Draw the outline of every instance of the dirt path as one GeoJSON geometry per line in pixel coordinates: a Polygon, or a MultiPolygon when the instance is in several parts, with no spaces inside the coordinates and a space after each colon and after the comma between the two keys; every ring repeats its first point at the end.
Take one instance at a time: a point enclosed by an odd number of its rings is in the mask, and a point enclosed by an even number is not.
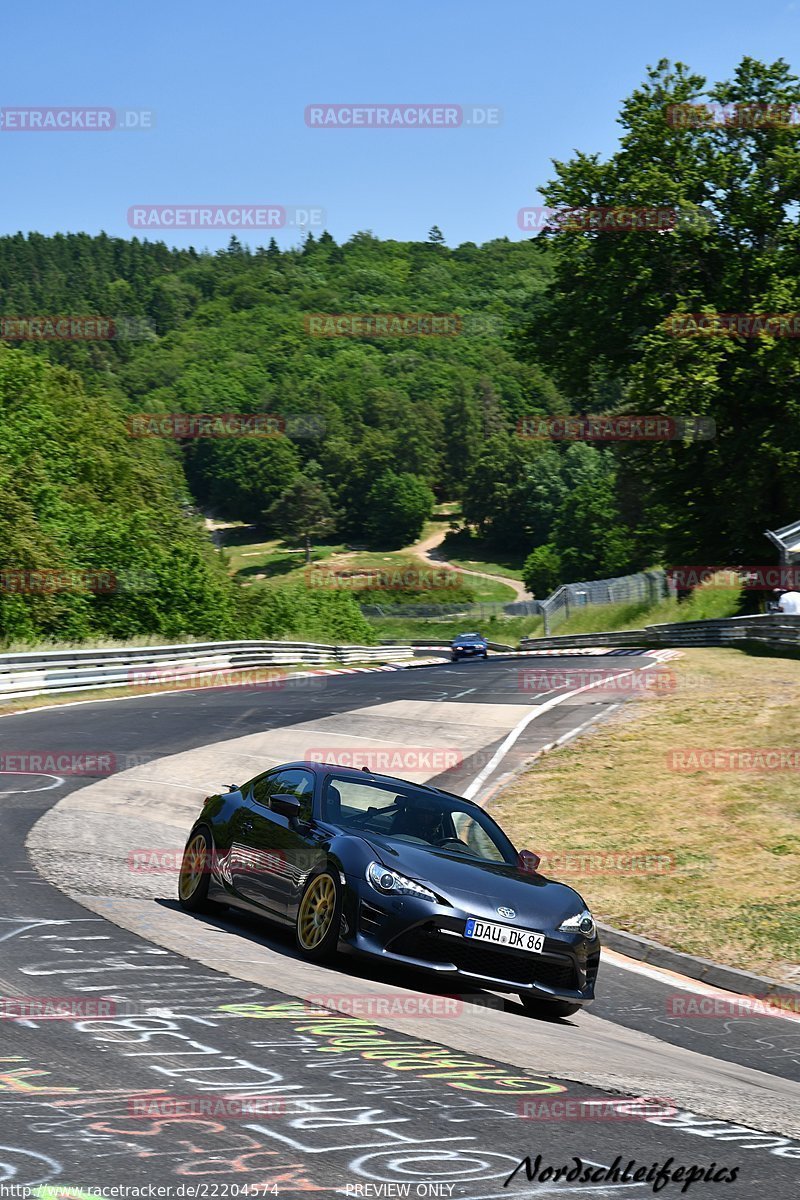
{"type": "MultiPolygon", "coordinates": [[[[433,532],[408,549],[411,553],[427,562],[451,565],[439,549],[446,535],[447,530],[433,532]]],[[[457,570],[466,575],[470,575],[501,582],[512,588],[515,593],[515,601],[528,601],[532,598],[521,581],[505,576],[495,575],[465,567],[452,565],[452,569],[457,570]]]]}

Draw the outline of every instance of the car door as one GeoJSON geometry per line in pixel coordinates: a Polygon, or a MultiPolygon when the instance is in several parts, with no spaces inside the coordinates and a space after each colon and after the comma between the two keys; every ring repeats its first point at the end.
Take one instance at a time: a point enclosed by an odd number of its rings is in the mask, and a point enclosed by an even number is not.
{"type": "Polygon", "coordinates": [[[305,823],[311,819],[314,779],[312,772],[301,769],[279,769],[264,773],[244,788],[246,804],[241,810],[233,848],[231,867],[234,888],[245,901],[267,911],[270,915],[285,918],[291,890],[309,855],[308,839],[304,834],[305,823]],[[287,816],[273,808],[274,801],[280,802],[280,797],[295,798],[300,806],[296,817],[287,816]]]}

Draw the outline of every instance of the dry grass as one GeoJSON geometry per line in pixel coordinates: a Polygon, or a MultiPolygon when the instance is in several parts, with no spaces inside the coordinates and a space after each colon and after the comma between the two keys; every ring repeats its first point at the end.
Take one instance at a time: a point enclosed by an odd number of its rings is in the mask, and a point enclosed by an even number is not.
{"type": "Polygon", "coordinates": [[[677,770],[667,765],[670,752],[697,749],[793,748],[800,764],[800,660],[754,657],[733,649],[697,649],[663,668],[675,676],[675,690],[644,696],[586,738],[545,758],[519,778],[491,808],[518,844],[554,854],[582,851],[672,855],[675,867],[666,873],[585,872],[559,876],[577,887],[599,919],[618,928],[642,934],[678,949],[789,982],[800,982],[800,769],[677,770]]]}

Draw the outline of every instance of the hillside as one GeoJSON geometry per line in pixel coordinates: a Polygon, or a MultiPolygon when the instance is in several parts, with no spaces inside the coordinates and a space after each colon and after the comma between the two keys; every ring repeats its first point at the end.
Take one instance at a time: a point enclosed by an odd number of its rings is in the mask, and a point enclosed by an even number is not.
{"type": "MultiPolygon", "coordinates": [[[[204,535],[196,514],[253,526],[250,542],[284,551],[356,547],[391,554],[417,542],[437,503],[461,514],[443,549],[458,562],[508,563],[538,597],[560,583],[664,565],[760,564],[775,559],[763,533],[797,519],[799,348],[790,316],[798,310],[796,152],[792,128],[703,129],[665,122],[665,107],[690,103],[707,81],[665,61],[622,104],[623,143],[608,160],[577,152],[541,190],[552,211],[630,212],[631,197],[670,216],[660,228],[600,229],[588,221],[552,222],[537,238],[448,247],[436,226],[425,242],[382,241],[365,231],[338,245],[327,232],[289,250],[245,246],[235,237],[218,253],[83,234],[0,238],[0,318],[8,347],[0,360],[7,418],[0,432],[0,469],[10,482],[2,503],[17,527],[1,551],[8,569],[40,563],[155,573],[157,588],[115,596],[1,596],[5,637],[103,628],[121,635],[242,629],[327,629],[326,604],[335,626],[371,634],[355,598],[274,579],[285,567],[272,564],[273,587],[244,587],[204,535]],[[547,417],[667,415],[668,432],[657,437],[553,433],[547,417]],[[20,340],[17,323],[48,314],[98,318],[111,336],[20,340]],[[213,436],[198,436],[197,413],[220,417],[213,436]]],[[[800,85],[782,60],[769,65],[747,58],[709,93],[745,102],[800,102],[800,85]]]]}

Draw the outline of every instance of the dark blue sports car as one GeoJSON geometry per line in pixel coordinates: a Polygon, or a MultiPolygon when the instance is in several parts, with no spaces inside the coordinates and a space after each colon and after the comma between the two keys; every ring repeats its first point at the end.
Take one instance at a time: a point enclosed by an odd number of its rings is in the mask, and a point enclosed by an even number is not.
{"type": "Polygon", "coordinates": [[[488,641],[478,633],[463,633],[456,636],[451,643],[451,661],[455,662],[462,658],[473,658],[480,657],[484,659],[488,658],[488,641]]]}
{"type": "Polygon", "coordinates": [[[572,888],[538,874],[539,857],[529,851],[517,851],[500,827],[476,804],[439,789],[353,769],[299,761],[265,772],[243,785],[207,799],[188,837],[179,878],[179,904],[192,912],[229,904],[295,928],[298,949],[309,959],[323,960],[340,950],[364,954],[449,978],[463,978],[492,989],[517,992],[530,1013],[566,1017],[592,998],[601,950],[595,924],[582,897],[572,888]]]}

